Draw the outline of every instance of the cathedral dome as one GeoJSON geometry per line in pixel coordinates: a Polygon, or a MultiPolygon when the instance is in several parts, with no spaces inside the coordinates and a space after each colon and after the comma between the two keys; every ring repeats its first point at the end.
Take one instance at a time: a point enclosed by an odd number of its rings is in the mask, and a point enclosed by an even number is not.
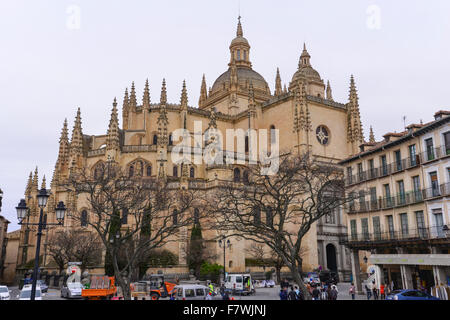
{"type": "Polygon", "coordinates": [[[316,81],[322,81],[320,75],[315,69],[310,66],[302,66],[297,70],[293,76],[292,80],[293,82],[297,82],[299,80],[304,79],[316,81]]]}
{"type": "MultiPolygon", "coordinates": [[[[268,85],[264,78],[257,72],[249,68],[245,67],[237,67],[237,74],[238,82],[240,86],[245,87],[251,82],[253,86],[256,91],[258,89],[265,92],[267,91],[268,85]]],[[[230,86],[231,78],[231,68],[230,68],[217,78],[212,87],[212,93],[223,90],[224,86],[226,88],[230,86]]]]}

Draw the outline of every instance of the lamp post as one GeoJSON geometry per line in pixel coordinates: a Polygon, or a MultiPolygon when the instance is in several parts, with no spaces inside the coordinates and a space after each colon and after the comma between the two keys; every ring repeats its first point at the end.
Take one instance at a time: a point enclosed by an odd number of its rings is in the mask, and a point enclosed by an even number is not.
{"type": "Polygon", "coordinates": [[[225,243],[226,236],[223,236],[218,242],[220,247],[223,247],[223,263],[224,279],[223,279],[225,284],[226,278],[226,274],[225,253],[226,248],[230,248],[231,244],[230,240],[228,239],[225,243]]]}
{"type": "Polygon", "coordinates": [[[50,225],[63,225],[64,217],[66,208],[62,200],[55,209],[56,214],[56,218],[58,221],[58,223],[47,223],[43,221],[43,210],[47,204],[49,196],[46,189],[42,188],[39,192],[37,196],[38,201],[38,205],[40,209],[39,222],[35,223],[23,222],[25,217],[29,216],[29,208],[27,207],[25,199],[21,199],[16,209],[19,222],[18,224],[27,226],[32,225],[37,225],[38,227],[37,239],[36,248],[34,268],[33,270],[32,287],[30,300],[35,300],[36,285],[39,266],[40,244],[41,240],[42,230],[45,226],[50,225]]]}

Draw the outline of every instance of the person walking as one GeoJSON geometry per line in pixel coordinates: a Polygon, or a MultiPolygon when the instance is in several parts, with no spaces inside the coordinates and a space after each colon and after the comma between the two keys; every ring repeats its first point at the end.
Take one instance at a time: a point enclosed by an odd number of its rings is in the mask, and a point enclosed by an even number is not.
{"type": "Polygon", "coordinates": [[[330,300],[337,300],[338,293],[337,288],[335,285],[333,285],[331,290],[330,291],[330,300]]]}
{"type": "Polygon", "coordinates": [[[286,288],[282,287],[284,288],[281,288],[279,295],[280,296],[280,300],[288,300],[288,296],[286,288]]]}
{"type": "Polygon", "coordinates": [[[380,299],[385,300],[385,288],[384,284],[380,284],[380,290],[379,288],[380,292],[380,299]]]}
{"type": "Polygon", "coordinates": [[[331,297],[331,291],[332,289],[330,285],[328,285],[326,290],[327,294],[327,300],[332,300],[331,297]]]}
{"type": "Polygon", "coordinates": [[[304,300],[303,294],[301,290],[299,290],[299,289],[296,285],[295,287],[295,291],[294,289],[296,296],[297,300],[304,300]]]}
{"type": "Polygon", "coordinates": [[[366,283],[365,288],[367,296],[367,300],[371,300],[370,299],[372,295],[372,287],[370,282],[368,283],[366,283]]]}
{"type": "Polygon", "coordinates": [[[349,290],[349,294],[352,296],[352,300],[355,300],[355,287],[353,282],[352,282],[349,290]]]}
{"type": "Polygon", "coordinates": [[[320,300],[328,300],[328,297],[327,288],[324,287],[321,289],[320,300]]]}
{"type": "Polygon", "coordinates": [[[374,300],[378,300],[378,291],[377,286],[375,282],[376,281],[373,281],[372,286],[372,288],[374,300]]]}
{"type": "Polygon", "coordinates": [[[222,283],[220,288],[219,291],[222,297],[224,296],[225,291],[225,287],[224,283],[222,283]]]}
{"type": "Polygon", "coordinates": [[[320,300],[320,291],[317,285],[312,291],[312,294],[313,300],[320,300]]]}
{"type": "Polygon", "coordinates": [[[297,300],[297,296],[294,290],[293,285],[292,287],[291,285],[290,290],[288,294],[288,300],[297,300]]]}

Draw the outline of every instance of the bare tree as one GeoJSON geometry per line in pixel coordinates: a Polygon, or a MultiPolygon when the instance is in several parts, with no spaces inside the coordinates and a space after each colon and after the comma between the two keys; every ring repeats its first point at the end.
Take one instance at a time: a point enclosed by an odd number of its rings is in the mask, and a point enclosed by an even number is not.
{"type": "Polygon", "coordinates": [[[130,283],[143,260],[147,258],[145,253],[161,247],[171,241],[177,241],[179,229],[192,224],[192,217],[188,210],[198,198],[194,191],[181,189],[175,184],[170,183],[163,179],[145,179],[139,176],[131,177],[123,172],[117,163],[109,162],[100,170],[95,170],[95,176],[86,169],[71,173],[67,187],[69,193],[79,198],[83,197],[86,201],[89,213],[88,219],[80,212],[76,211],[72,212],[72,218],[82,221],[98,234],[107,253],[107,258],[111,259],[113,270],[117,283],[121,288],[125,299],[131,300],[130,283]]]}
{"type": "Polygon", "coordinates": [[[342,169],[336,165],[320,161],[307,154],[285,154],[279,157],[279,172],[273,175],[265,175],[260,164],[247,167],[250,182],[246,185],[238,184],[230,182],[219,191],[209,195],[208,200],[208,206],[211,216],[215,215],[215,227],[225,232],[229,235],[235,235],[262,244],[266,244],[283,262],[289,269],[294,280],[299,286],[307,299],[311,298],[301,278],[303,260],[302,255],[302,241],[314,223],[329,212],[351,200],[345,196],[342,169]],[[265,213],[265,219],[261,216],[265,213]]]}
{"type": "Polygon", "coordinates": [[[100,245],[100,241],[97,235],[93,233],[79,230],[71,229],[72,230],[56,233],[49,239],[48,246],[49,254],[58,266],[60,273],[66,267],[68,262],[81,262],[81,270],[84,271],[89,266],[98,265],[101,261],[101,255],[102,251],[100,245]]]}

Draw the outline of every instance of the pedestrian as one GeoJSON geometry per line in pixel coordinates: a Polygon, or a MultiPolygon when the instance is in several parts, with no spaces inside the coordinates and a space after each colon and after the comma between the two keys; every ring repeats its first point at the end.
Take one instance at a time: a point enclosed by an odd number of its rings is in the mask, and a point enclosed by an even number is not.
{"type": "Polygon", "coordinates": [[[303,297],[301,290],[299,290],[299,289],[296,285],[294,290],[296,295],[296,300],[304,300],[303,297]]]}
{"type": "Polygon", "coordinates": [[[355,287],[353,282],[352,282],[349,290],[349,294],[352,296],[352,300],[355,300],[355,287]]]}
{"type": "Polygon", "coordinates": [[[225,291],[225,287],[224,283],[222,283],[220,289],[220,293],[223,298],[225,291]]]}
{"type": "Polygon", "coordinates": [[[297,300],[297,296],[294,290],[293,285],[292,287],[291,285],[290,290],[288,294],[288,300],[297,300]]]}
{"type": "Polygon", "coordinates": [[[337,288],[335,285],[333,285],[331,290],[330,293],[330,300],[337,300],[338,293],[337,288]]]}
{"type": "Polygon", "coordinates": [[[372,286],[372,288],[374,300],[378,300],[378,291],[375,281],[373,281],[372,286]]]}
{"type": "Polygon", "coordinates": [[[380,299],[385,300],[385,288],[384,284],[380,284],[380,299]]]}
{"type": "Polygon", "coordinates": [[[224,291],[224,293],[222,297],[222,300],[230,300],[230,298],[227,291],[224,291]]]}
{"type": "Polygon", "coordinates": [[[281,289],[286,288],[286,290],[289,286],[289,283],[285,277],[281,282],[280,285],[281,289]]]}
{"type": "Polygon", "coordinates": [[[370,299],[372,295],[372,289],[370,281],[368,284],[366,282],[365,287],[367,298],[367,300],[371,300],[370,299]]]}
{"type": "Polygon", "coordinates": [[[328,300],[328,296],[327,289],[323,287],[320,294],[320,300],[328,300]]]}
{"type": "Polygon", "coordinates": [[[280,300],[288,300],[288,296],[286,288],[283,287],[280,291],[279,296],[280,296],[280,300]]]}
{"type": "Polygon", "coordinates": [[[328,300],[332,300],[331,297],[331,286],[328,285],[326,290],[327,294],[327,298],[328,300]]]}
{"type": "Polygon", "coordinates": [[[312,291],[312,294],[313,300],[320,300],[320,291],[317,285],[312,291]]]}
{"type": "Polygon", "coordinates": [[[205,300],[212,300],[212,294],[210,291],[207,296],[206,295],[205,300]]]}

